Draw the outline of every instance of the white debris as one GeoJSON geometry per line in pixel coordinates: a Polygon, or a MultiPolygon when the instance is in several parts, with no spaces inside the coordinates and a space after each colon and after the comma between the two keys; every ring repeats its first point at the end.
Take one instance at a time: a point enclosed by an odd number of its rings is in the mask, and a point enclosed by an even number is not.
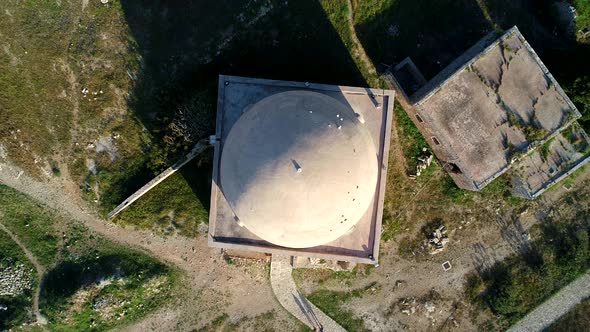
{"type": "Polygon", "coordinates": [[[428,241],[429,244],[431,249],[430,254],[434,255],[440,252],[444,249],[444,247],[449,241],[446,229],[444,225],[440,225],[431,235],[430,239],[428,241]]]}

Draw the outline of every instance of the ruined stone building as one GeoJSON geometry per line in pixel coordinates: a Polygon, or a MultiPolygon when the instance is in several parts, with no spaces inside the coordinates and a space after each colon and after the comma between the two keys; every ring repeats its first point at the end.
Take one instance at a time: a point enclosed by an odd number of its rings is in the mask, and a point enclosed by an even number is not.
{"type": "Polygon", "coordinates": [[[468,50],[428,82],[408,57],[396,66],[390,76],[393,85],[399,88],[407,112],[429,143],[434,153],[459,187],[470,190],[479,191],[497,177],[508,171],[514,188],[514,194],[526,198],[535,198],[545,190],[588,161],[590,157],[590,140],[576,121],[581,115],[517,28],[515,27],[498,37],[496,33],[489,34],[468,50]]]}

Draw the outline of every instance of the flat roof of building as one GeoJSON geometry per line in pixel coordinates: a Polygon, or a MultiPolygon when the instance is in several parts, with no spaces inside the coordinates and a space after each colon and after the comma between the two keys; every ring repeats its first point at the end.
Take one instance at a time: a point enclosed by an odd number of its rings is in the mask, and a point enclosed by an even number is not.
{"type": "Polygon", "coordinates": [[[219,75],[219,87],[212,188],[209,224],[209,245],[222,248],[313,257],[361,263],[374,263],[378,258],[385,187],[394,97],[394,91],[297,82],[269,80],[219,75]],[[230,131],[241,115],[258,102],[272,95],[292,90],[302,90],[315,92],[334,98],[350,108],[359,115],[370,135],[370,139],[377,153],[378,177],[376,190],[368,209],[357,223],[347,233],[335,240],[324,245],[308,248],[288,248],[275,245],[258,237],[237,222],[235,214],[223,193],[220,183],[220,162],[224,144],[230,131]]]}
{"type": "Polygon", "coordinates": [[[435,152],[458,185],[466,189],[479,190],[505,171],[529,150],[542,144],[575,121],[581,115],[516,27],[489,44],[490,36],[484,38],[457,61],[414,94],[411,98],[422,126],[435,152]]]}

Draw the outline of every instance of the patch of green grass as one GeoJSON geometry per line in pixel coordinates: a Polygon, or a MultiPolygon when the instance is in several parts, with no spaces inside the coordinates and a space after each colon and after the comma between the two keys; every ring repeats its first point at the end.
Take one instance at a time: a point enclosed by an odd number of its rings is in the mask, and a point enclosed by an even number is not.
{"type": "Polygon", "coordinates": [[[62,97],[62,91],[68,88],[68,83],[60,65],[61,57],[68,44],[67,31],[74,25],[73,18],[78,10],[66,2],[60,8],[55,2],[39,1],[16,2],[5,1],[0,4],[0,11],[12,14],[0,21],[0,31],[3,41],[2,45],[7,56],[0,57],[0,106],[3,110],[0,114],[0,136],[11,160],[18,163],[33,175],[41,175],[40,167],[35,163],[36,156],[50,156],[61,148],[69,143],[73,104],[66,98],[62,97]]]}
{"type": "Polygon", "coordinates": [[[202,332],[217,331],[221,330],[221,329],[229,318],[229,317],[230,316],[225,313],[223,313],[223,314],[217,317],[212,321],[208,324],[197,330],[197,332],[202,332]]]}
{"type": "Polygon", "coordinates": [[[526,201],[521,198],[512,195],[512,187],[510,179],[510,173],[505,173],[495,179],[484,188],[482,188],[481,195],[487,199],[491,199],[502,200],[513,206],[517,206],[522,204],[526,201]]]}
{"type": "Polygon", "coordinates": [[[103,330],[135,321],[158,308],[169,299],[169,294],[177,283],[178,272],[142,253],[109,242],[99,238],[96,247],[83,255],[62,261],[46,274],[41,295],[41,308],[49,320],[53,330],[84,330],[91,326],[96,330],[103,330]],[[73,298],[81,299],[81,310],[71,312],[73,298]],[[113,309],[103,309],[96,303],[103,303],[113,309]],[[99,284],[104,280],[109,281],[105,287],[99,284]],[[107,316],[100,312],[110,312],[107,316]]]}
{"type": "Polygon", "coordinates": [[[305,268],[294,269],[292,272],[293,277],[297,285],[301,286],[306,280],[323,285],[330,281],[334,281],[343,282],[348,285],[352,285],[352,280],[369,276],[372,272],[375,266],[367,264],[357,264],[351,271],[335,271],[325,268],[315,268],[311,269],[305,268]]]}
{"type": "Polygon", "coordinates": [[[356,46],[354,42],[348,22],[349,9],[346,0],[320,0],[321,4],[334,29],[338,34],[342,42],[347,49],[351,58],[353,59],[358,69],[361,73],[367,83],[370,87],[377,88],[381,87],[382,82],[381,82],[377,73],[375,72],[370,72],[356,50],[356,46]]]}
{"type": "Polygon", "coordinates": [[[583,0],[573,0],[573,4],[577,12],[577,16],[575,21],[576,25],[576,30],[582,30],[586,28],[590,28],[590,2],[583,0]]]}
{"type": "Polygon", "coordinates": [[[441,187],[442,192],[454,203],[460,203],[464,201],[468,197],[470,193],[466,190],[460,188],[456,185],[451,177],[447,174],[442,182],[441,187]]]}
{"type": "Polygon", "coordinates": [[[522,128],[524,134],[528,142],[533,142],[541,140],[546,137],[549,133],[549,131],[545,129],[531,124],[528,124],[522,128]]]}
{"type": "Polygon", "coordinates": [[[553,137],[545,142],[539,149],[541,156],[543,160],[547,160],[550,150],[550,147],[555,138],[556,137],[553,137]]]}
{"type": "Polygon", "coordinates": [[[398,218],[394,218],[388,208],[384,208],[383,212],[382,227],[381,240],[386,242],[392,240],[401,231],[402,227],[402,223],[398,218]]]}
{"type": "Polygon", "coordinates": [[[570,97],[572,101],[577,107],[582,116],[578,121],[585,131],[590,131],[590,76],[585,76],[576,79],[573,83],[564,85],[564,89],[570,97]]]}
{"type": "MultiPolygon", "coordinates": [[[[252,318],[244,317],[234,322],[229,322],[229,316],[225,313],[217,317],[206,325],[196,331],[203,332],[224,331],[223,332],[248,330],[251,331],[271,332],[276,331],[275,324],[274,324],[277,319],[276,311],[272,310],[256,316],[252,318]]],[[[293,318],[296,328],[290,331],[308,332],[312,330],[298,320],[293,318]]],[[[282,330],[289,331],[283,324],[282,330]]]]}
{"type": "Polygon", "coordinates": [[[0,269],[8,267],[13,267],[19,265],[24,265],[25,269],[30,270],[31,289],[27,290],[22,294],[15,296],[0,295],[0,304],[7,306],[7,310],[0,310],[0,330],[8,330],[16,327],[24,323],[30,322],[35,319],[30,315],[30,311],[32,304],[32,295],[36,285],[36,273],[31,263],[29,262],[24,253],[16,243],[12,241],[8,234],[0,229],[0,269]]]}
{"type": "Polygon", "coordinates": [[[307,299],[348,331],[368,331],[364,324],[362,319],[358,318],[350,311],[342,309],[342,305],[354,298],[359,298],[375,285],[370,285],[364,288],[351,290],[352,291],[333,291],[325,289],[316,290],[307,296],[307,299]]]}
{"type": "Polygon", "coordinates": [[[0,211],[2,214],[2,223],[17,236],[22,243],[36,256],[40,263],[48,267],[55,261],[58,251],[57,247],[58,243],[58,238],[54,228],[55,220],[61,218],[51,211],[11,188],[0,184],[0,211]]]}
{"type": "Polygon", "coordinates": [[[211,152],[210,150],[186,164],[183,168],[160,183],[120,213],[113,219],[115,223],[153,229],[164,234],[176,231],[184,236],[193,237],[197,235],[197,228],[199,224],[208,222],[208,208],[210,185],[209,178],[211,173],[211,152]],[[208,174],[209,176],[198,176],[208,174]]]}
{"type": "Polygon", "coordinates": [[[394,108],[394,114],[396,117],[398,129],[398,135],[406,161],[408,172],[414,173],[419,162],[417,158],[425,154],[424,149],[430,152],[430,148],[426,141],[418,129],[403,109],[400,104],[396,102],[394,108]]]}

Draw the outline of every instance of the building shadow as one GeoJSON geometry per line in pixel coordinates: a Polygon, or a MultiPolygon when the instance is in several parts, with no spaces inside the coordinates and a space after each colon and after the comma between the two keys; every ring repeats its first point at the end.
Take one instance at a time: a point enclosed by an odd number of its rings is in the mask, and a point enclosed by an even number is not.
{"type": "MultiPolygon", "coordinates": [[[[549,70],[564,87],[571,85],[576,78],[590,75],[590,67],[587,63],[590,58],[590,44],[578,43],[576,39],[577,28],[569,25],[568,17],[564,17],[557,6],[560,2],[555,0],[484,0],[492,19],[500,28],[505,30],[516,25],[540,57],[549,70]]],[[[561,2],[561,6],[566,3],[561,2]]]]}
{"type": "MultiPolygon", "coordinates": [[[[367,85],[319,2],[315,0],[290,1],[258,0],[239,2],[229,0],[163,1],[125,1],[121,3],[132,37],[129,47],[138,55],[137,66],[129,66],[128,75],[135,82],[128,101],[128,106],[152,137],[152,144],[146,151],[146,163],[134,172],[137,176],[120,182],[118,196],[121,201],[158,173],[186,154],[198,140],[214,133],[217,98],[217,82],[219,74],[359,86],[367,85]]],[[[201,161],[200,166],[193,169],[195,163],[189,163],[180,172],[204,206],[209,206],[209,195],[211,176],[211,165],[201,161]]]]}
{"type": "Polygon", "coordinates": [[[394,65],[409,56],[428,80],[432,77],[486,34],[493,30],[493,26],[484,17],[475,0],[442,0],[438,1],[420,0],[398,0],[393,2],[390,7],[383,10],[378,14],[358,23],[356,27],[358,36],[367,53],[375,65],[382,68],[394,65]]]}

